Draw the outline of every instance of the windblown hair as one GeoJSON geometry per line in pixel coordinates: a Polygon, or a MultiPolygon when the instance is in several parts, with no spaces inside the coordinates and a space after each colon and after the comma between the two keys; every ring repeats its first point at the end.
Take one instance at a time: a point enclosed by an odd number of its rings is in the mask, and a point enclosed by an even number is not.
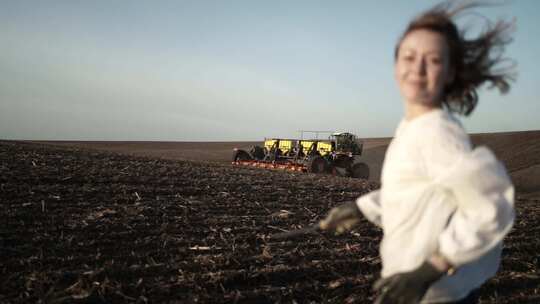
{"type": "Polygon", "coordinates": [[[454,81],[445,87],[442,98],[442,104],[452,112],[468,116],[475,108],[478,102],[478,88],[485,83],[491,83],[490,88],[497,87],[502,95],[510,90],[510,81],[515,80],[514,65],[513,61],[503,57],[504,47],[512,41],[510,35],[514,28],[514,22],[507,22],[499,19],[495,24],[484,18],[488,28],[475,39],[465,39],[465,31],[459,31],[456,25],[452,19],[472,8],[486,5],[486,3],[468,1],[459,3],[446,1],[423,13],[414,19],[408,26],[400,38],[395,49],[395,59],[397,59],[401,43],[406,36],[413,31],[423,29],[439,33],[446,39],[449,49],[450,69],[454,71],[454,81]]]}

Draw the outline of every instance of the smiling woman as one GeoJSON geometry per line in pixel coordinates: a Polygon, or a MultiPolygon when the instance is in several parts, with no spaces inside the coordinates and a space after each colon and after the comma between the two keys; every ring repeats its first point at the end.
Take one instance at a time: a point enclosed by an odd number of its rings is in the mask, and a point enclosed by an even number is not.
{"type": "Polygon", "coordinates": [[[334,208],[320,225],[322,230],[333,230],[339,233],[349,230],[359,223],[362,215],[383,229],[384,235],[380,249],[382,264],[381,279],[374,285],[379,294],[376,303],[477,303],[478,297],[477,288],[496,273],[499,265],[503,239],[512,227],[514,219],[514,188],[504,168],[491,151],[484,147],[473,150],[469,137],[453,113],[468,115],[473,111],[478,100],[476,91],[481,84],[489,82],[505,93],[509,88],[510,72],[494,69],[502,61],[500,52],[509,41],[506,37],[513,24],[501,21],[474,40],[467,40],[458,30],[452,18],[465,10],[480,5],[474,1],[452,9],[449,1],[422,14],[411,22],[398,42],[395,52],[395,76],[404,103],[405,113],[386,152],[382,170],[381,189],[360,197],[355,201],[334,208]]]}
{"type": "Polygon", "coordinates": [[[513,23],[500,20],[481,35],[475,39],[467,40],[464,32],[460,33],[458,29],[451,19],[468,9],[480,6],[480,2],[469,2],[449,11],[447,3],[438,6],[415,19],[411,22],[398,42],[395,49],[396,73],[396,78],[403,96],[407,100],[411,97],[415,101],[419,98],[430,103],[438,102],[437,106],[445,106],[452,112],[468,115],[473,111],[478,101],[477,88],[488,81],[502,93],[506,93],[510,88],[509,81],[513,80],[512,61],[502,57],[503,50],[512,40],[510,35],[514,27],[513,23]],[[428,94],[428,96],[414,96],[417,94],[428,94]],[[500,66],[509,62],[510,66],[500,66]],[[426,86],[427,90],[423,90],[421,86],[426,86]]]}
{"type": "Polygon", "coordinates": [[[443,92],[443,88],[447,85],[451,83],[454,77],[454,72],[450,67],[448,47],[444,37],[434,32],[423,29],[419,29],[407,35],[400,44],[400,50],[396,56],[395,75],[401,93],[408,105],[406,114],[407,118],[411,119],[415,117],[420,109],[427,107],[439,107],[443,92]]]}

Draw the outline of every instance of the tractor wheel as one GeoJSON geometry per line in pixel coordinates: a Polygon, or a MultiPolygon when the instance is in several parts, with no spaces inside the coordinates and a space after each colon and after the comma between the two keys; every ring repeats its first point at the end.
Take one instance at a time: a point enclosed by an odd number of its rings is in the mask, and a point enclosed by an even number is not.
{"type": "Polygon", "coordinates": [[[338,167],[346,169],[351,167],[353,164],[354,160],[353,158],[346,155],[338,155],[335,159],[333,163],[335,167],[338,167]]]}
{"type": "Polygon", "coordinates": [[[337,155],[333,162],[331,166],[329,166],[329,171],[333,174],[331,175],[340,176],[350,176],[350,169],[354,161],[354,159],[353,158],[346,155],[337,155]]]}
{"type": "Polygon", "coordinates": [[[307,168],[308,172],[313,173],[322,173],[326,172],[327,168],[327,163],[325,159],[323,157],[319,156],[314,156],[309,159],[307,168]]]}
{"type": "Polygon", "coordinates": [[[247,152],[244,150],[234,150],[232,159],[234,160],[232,161],[237,161],[250,160],[252,159],[248,152],[247,152]]]}
{"type": "Polygon", "coordinates": [[[355,178],[368,179],[369,177],[369,167],[364,163],[355,163],[351,168],[351,176],[355,178]]]}

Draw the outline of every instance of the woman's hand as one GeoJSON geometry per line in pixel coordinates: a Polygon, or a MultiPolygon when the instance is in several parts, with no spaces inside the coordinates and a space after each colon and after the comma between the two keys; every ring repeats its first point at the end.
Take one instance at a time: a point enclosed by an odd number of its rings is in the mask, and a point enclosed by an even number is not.
{"type": "Polygon", "coordinates": [[[322,230],[333,231],[337,234],[341,234],[347,231],[351,230],[358,225],[362,217],[362,214],[357,206],[355,201],[351,201],[342,204],[330,210],[330,211],[326,218],[319,223],[319,228],[322,230]]]}
{"type": "Polygon", "coordinates": [[[374,289],[380,293],[374,304],[390,304],[394,303],[407,304],[419,303],[431,285],[445,274],[446,272],[439,269],[430,262],[426,261],[418,268],[410,272],[396,274],[387,278],[380,278],[374,285],[374,289]]]}

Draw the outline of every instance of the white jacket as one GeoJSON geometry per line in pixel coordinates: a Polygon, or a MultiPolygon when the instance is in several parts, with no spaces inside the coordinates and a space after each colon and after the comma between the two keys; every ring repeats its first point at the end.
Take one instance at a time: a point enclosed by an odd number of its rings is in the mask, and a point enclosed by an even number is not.
{"type": "Polygon", "coordinates": [[[381,189],[358,198],[357,203],[364,216],[384,230],[380,251],[383,266],[381,277],[387,277],[397,273],[414,270],[435,253],[441,254],[458,269],[454,275],[444,277],[432,285],[421,303],[457,301],[461,299],[496,273],[499,265],[502,240],[512,227],[514,216],[514,189],[504,168],[491,151],[484,147],[472,150],[469,138],[457,120],[443,110],[434,110],[410,121],[402,120],[387,151],[383,165],[381,189]]]}

